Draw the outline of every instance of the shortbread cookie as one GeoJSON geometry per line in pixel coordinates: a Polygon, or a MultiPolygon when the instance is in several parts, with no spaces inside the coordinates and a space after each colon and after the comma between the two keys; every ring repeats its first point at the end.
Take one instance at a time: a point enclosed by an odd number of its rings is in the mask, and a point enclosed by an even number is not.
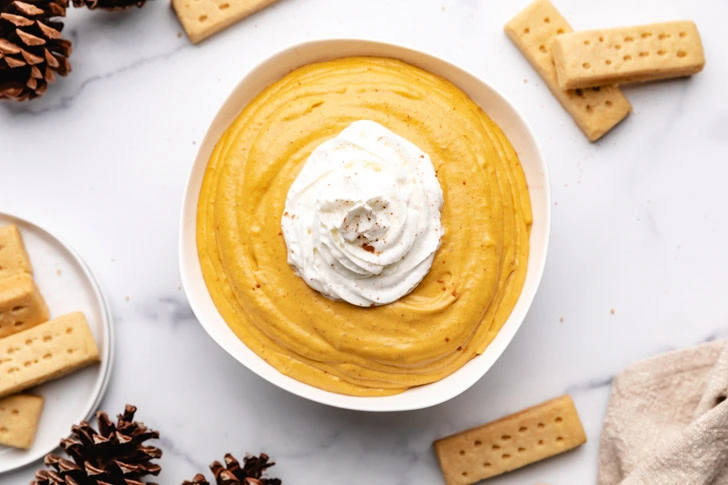
{"type": "Polygon", "coordinates": [[[32,267],[20,233],[16,225],[9,225],[0,228],[0,279],[16,273],[33,273],[32,267]]]}
{"type": "Polygon", "coordinates": [[[196,44],[235,23],[276,2],[278,0],[172,0],[172,5],[190,41],[196,44]]]}
{"type": "Polygon", "coordinates": [[[505,27],[505,32],[544,80],[553,94],[571,116],[590,141],[596,141],[624,119],[631,112],[631,104],[616,86],[604,86],[595,88],[572,90],[565,90],[559,87],[556,72],[549,47],[553,38],[572,32],[571,27],[548,0],[537,0],[510,21],[505,27]]]}
{"type": "Polygon", "coordinates": [[[27,273],[18,273],[0,280],[0,339],[31,328],[48,320],[49,316],[48,309],[31,276],[27,273]]]}
{"type": "Polygon", "coordinates": [[[0,340],[0,397],[10,395],[49,380],[57,378],[99,360],[99,352],[84,315],[80,312],[74,312],[0,340]]]}
{"type": "Polygon", "coordinates": [[[8,446],[23,449],[28,449],[32,446],[37,430],[44,402],[43,397],[25,394],[18,394],[6,398],[0,399],[0,445],[8,446]]]}
{"type": "Polygon", "coordinates": [[[569,33],[554,38],[551,46],[560,88],[569,89],[680,77],[692,75],[702,70],[705,64],[703,48],[697,26],[691,21],[672,22],[630,27],[569,33]]]}
{"type": "Polygon", "coordinates": [[[504,473],[572,449],[586,442],[586,436],[571,398],[567,395],[560,397],[490,423],[435,441],[434,446],[447,485],[468,485],[490,477],[504,473]]]}

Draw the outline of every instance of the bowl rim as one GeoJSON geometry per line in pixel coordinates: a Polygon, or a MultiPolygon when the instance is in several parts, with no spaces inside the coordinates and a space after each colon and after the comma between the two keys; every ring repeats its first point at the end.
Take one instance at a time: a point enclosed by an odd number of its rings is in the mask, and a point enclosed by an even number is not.
{"type": "Polygon", "coordinates": [[[526,317],[541,281],[547,257],[551,226],[551,200],[549,176],[542,152],[530,126],[511,102],[496,89],[470,72],[432,54],[401,45],[355,38],[336,38],[297,43],[276,52],[259,62],[243,76],[220,106],[208,128],[188,174],[181,209],[179,225],[179,261],[182,284],[193,312],[209,336],[229,354],[255,374],[278,387],[302,398],[334,407],[353,410],[377,412],[407,411],[435,406],[456,397],[480,380],[507,348],[526,317]],[[200,185],[212,151],[222,133],[252,98],[268,85],[299,67],[317,62],[354,56],[369,56],[394,58],[432,72],[432,68],[421,64],[434,64],[438,66],[436,74],[451,82],[472,98],[474,94],[452,79],[456,77],[474,85],[495,100],[493,104],[510,113],[509,130],[491,114],[490,110],[475,101],[501,127],[521,159],[521,147],[532,157],[537,184],[533,186],[525,168],[532,208],[534,204],[534,191],[541,194],[540,228],[538,259],[534,260],[534,228],[537,219],[534,213],[530,237],[528,268],[522,291],[510,315],[486,350],[444,379],[391,396],[371,397],[352,396],[323,390],[296,380],[281,373],[248,348],[229,328],[215,306],[202,276],[197,249],[196,225],[200,185]],[[520,130],[524,146],[516,146],[513,142],[515,131],[509,134],[510,130],[520,130]],[[247,86],[259,78],[270,78],[254,90],[247,86]],[[422,388],[449,388],[449,392],[425,392],[423,397],[422,388]],[[247,96],[247,100],[239,106],[236,99],[247,96]],[[220,320],[224,325],[224,329],[219,327],[220,320]]]}

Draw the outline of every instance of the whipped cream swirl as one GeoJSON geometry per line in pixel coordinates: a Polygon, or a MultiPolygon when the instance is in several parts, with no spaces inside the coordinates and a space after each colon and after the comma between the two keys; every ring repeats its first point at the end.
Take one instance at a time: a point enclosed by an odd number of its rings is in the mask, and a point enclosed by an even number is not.
{"type": "Polygon", "coordinates": [[[309,157],[288,192],[282,222],[282,231],[287,245],[289,265],[310,287],[335,300],[343,300],[358,306],[374,306],[394,302],[414,289],[429,271],[443,233],[440,217],[443,200],[443,194],[429,156],[412,143],[373,121],[361,120],[353,123],[334,138],[318,146],[309,157]]]}

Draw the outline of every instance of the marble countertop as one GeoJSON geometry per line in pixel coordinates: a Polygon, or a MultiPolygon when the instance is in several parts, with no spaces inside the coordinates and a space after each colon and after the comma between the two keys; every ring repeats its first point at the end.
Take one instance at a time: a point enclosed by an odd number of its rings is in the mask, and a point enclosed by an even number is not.
{"type": "MultiPolygon", "coordinates": [[[[184,36],[166,0],[153,0],[146,7],[121,14],[70,10],[65,33],[74,42],[73,74],[56,82],[37,102],[0,105],[0,209],[34,220],[68,240],[84,257],[107,292],[117,332],[115,369],[102,407],[115,415],[128,402],[139,406],[138,418],[162,432],[162,484],[179,484],[228,452],[268,452],[279,464],[273,469],[286,484],[421,485],[443,483],[430,444],[435,438],[479,424],[567,392],[573,396],[590,439],[586,447],[489,482],[495,485],[525,484],[582,485],[595,481],[599,434],[613,375],[630,362],[664,351],[728,336],[725,273],[728,263],[726,215],[728,168],[728,55],[722,35],[728,4],[721,0],[615,0],[587,5],[580,0],[555,0],[558,7],[577,29],[685,18],[696,20],[702,34],[708,63],[705,71],[693,78],[625,88],[635,112],[601,142],[589,144],[502,32],[502,25],[527,3],[474,0],[285,0],[195,47],[184,36]],[[297,398],[261,380],[220,350],[196,322],[181,288],[177,259],[178,216],[186,178],[199,143],[220,104],[241,77],[264,58],[295,42],[334,37],[355,37],[392,42],[425,50],[471,71],[504,93],[527,118],[539,139],[550,170],[554,203],[551,246],[544,278],[529,315],[509,348],[484,378],[461,396],[431,409],[397,414],[369,414],[333,409],[297,398]]],[[[34,473],[28,469],[0,476],[1,485],[27,483],[34,473]]]]}

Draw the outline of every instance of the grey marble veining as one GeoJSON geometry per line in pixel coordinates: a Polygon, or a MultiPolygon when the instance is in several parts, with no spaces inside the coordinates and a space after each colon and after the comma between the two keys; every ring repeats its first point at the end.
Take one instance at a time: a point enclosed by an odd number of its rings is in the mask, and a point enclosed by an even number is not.
{"type": "MultiPolygon", "coordinates": [[[[501,31],[504,23],[527,3],[467,0],[284,0],[196,47],[188,43],[166,0],[152,0],[142,9],[116,14],[70,10],[66,30],[74,42],[73,73],[50,87],[46,96],[30,104],[0,104],[0,209],[36,220],[71,243],[89,264],[109,297],[117,334],[115,367],[103,408],[114,415],[128,402],[139,406],[138,418],[162,432],[162,484],[179,484],[225,453],[268,452],[279,464],[272,470],[288,484],[425,485],[442,483],[431,447],[432,440],[567,392],[574,397],[590,441],[577,451],[488,482],[497,485],[582,485],[594,482],[601,424],[614,374],[630,362],[665,351],[728,336],[728,308],[726,301],[728,141],[728,53],[724,48],[722,20],[728,12],[725,1],[614,0],[606,4],[553,0],[576,29],[686,18],[697,21],[706,47],[707,69],[694,78],[625,88],[635,112],[601,142],[589,144],[501,31]],[[177,262],[177,230],[182,193],[197,147],[218,107],[238,80],[261,60],[295,42],[334,37],[356,37],[392,42],[421,49],[468,69],[503,93],[523,114],[538,137],[550,170],[554,206],[551,245],[543,282],[529,314],[509,348],[481,381],[457,398],[431,409],[402,413],[367,414],[329,408],[289,395],[253,375],[217,347],[198,324],[181,290],[177,262]]],[[[32,468],[0,476],[0,485],[28,483],[32,468]]]]}

